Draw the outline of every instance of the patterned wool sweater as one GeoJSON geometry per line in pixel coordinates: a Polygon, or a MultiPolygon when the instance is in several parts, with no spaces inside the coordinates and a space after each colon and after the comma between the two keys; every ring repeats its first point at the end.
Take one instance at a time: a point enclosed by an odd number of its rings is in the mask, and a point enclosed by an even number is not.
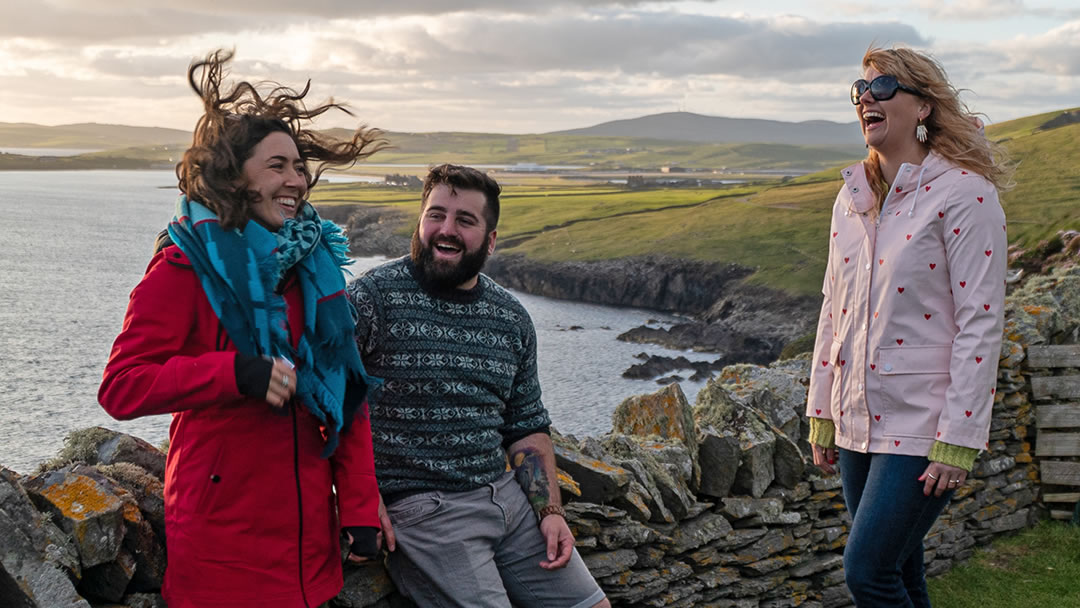
{"type": "Polygon", "coordinates": [[[463,491],[491,482],[506,470],[505,446],[529,434],[548,431],[550,420],[542,402],[537,370],[535,329],[527,312],[516,298],[483,274],[474,289],[434,293],[419,284],[411,261],[407,256],[372,269],[348,285],[348,295],[358,312],[356,338],[367,372],[385,382],[375,393],[370,408],[376,475],[383,496],[430,490],[463,491]]]}

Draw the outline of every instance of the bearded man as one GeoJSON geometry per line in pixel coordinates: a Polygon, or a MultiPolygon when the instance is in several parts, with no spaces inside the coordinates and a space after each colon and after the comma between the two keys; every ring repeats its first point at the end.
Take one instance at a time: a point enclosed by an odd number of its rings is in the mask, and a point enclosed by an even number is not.
{"type": "Polygon", "coordinates": [[[424,182],[421,211],[412,239],[410,255],[378,266],[348,285],[348,295],[357,310],[356,340],[367,372],[384,380],[370,404],[376,475],[381,493],[380,517],[390,573],[399,590],[420,606],[500,607],[519,606],[607,607],[611,606],[578,554],[561,505],[547,411],[543,407],[537,373],[536,336],[531,318],[517,299],[480,271],[495,247],[501,188],[491,177],[473,168],[445,164],[432,168],[424,182]]]}

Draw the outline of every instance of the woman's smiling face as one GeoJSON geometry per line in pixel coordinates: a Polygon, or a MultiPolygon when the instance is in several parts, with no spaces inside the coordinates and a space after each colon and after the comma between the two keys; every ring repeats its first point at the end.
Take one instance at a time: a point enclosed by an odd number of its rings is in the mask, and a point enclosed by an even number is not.
{"type": "MultiPolygon", "coordinates": [[[[866,144],[875,149],[906,146],[916,142],[915,131],[925,103],[920,97],[899,89],[892,98],[880,101],[873,97],[868,87],[859,98],[859,105],[855,106],[866,144]]],[[[868,83],[883,74],[872,66],[866,66],[863,77],[868,83]]]]}
{"type": "Polygon", "coordinates": [[[257,198],[252,208],[252,218],[271,231],[279,230],[287,218],[295,218],[307,192],[307,175],[306,164],[299,154],[296,144],[289,134],[276,130],[263,138],[252,150],[252,155],[243,163],[243,173],[247,189],[256,193],[257,198]]]}

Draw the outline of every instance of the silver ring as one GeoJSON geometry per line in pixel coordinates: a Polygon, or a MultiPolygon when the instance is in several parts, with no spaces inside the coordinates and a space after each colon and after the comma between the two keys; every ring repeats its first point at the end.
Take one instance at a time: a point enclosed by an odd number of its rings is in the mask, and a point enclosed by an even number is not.
{"type": "Polygon", "coordinates": [[[285,374],[283,374],[282,377],[281,383],[283,388],[288,388],[289,384],[289,377],[285,374]]]}
{"type": "Polygon", "coordinates": [[[957,480],[951,480],[947,483],[952,484],[957,484],[960,482],[957,480]]]}
{"type": "Polygon", "coordinates": [[[928,477],[933,480],[936,481],[938,478],[933,475],[928,473],[928,477]]]}

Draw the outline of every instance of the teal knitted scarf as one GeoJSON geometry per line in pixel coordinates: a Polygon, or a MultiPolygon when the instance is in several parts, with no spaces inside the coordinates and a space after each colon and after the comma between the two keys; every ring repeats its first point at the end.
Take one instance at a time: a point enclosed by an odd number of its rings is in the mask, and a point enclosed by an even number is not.
{"type": "Polygon", "coordinates": [[[296,395],[326,428],[328,439],[323,456],[328,457],[338,445],[338,435],[357,413],[376,380],[366,374],[354,340],[355,312],[345,295],[342,267],[352,263],[346,256],[348,242],[339,225],[321,219],[312,205],[304,203],[296,219],[287,219],[275,234],[252,219],[241,229],[222,230],[216,215],[203,205],[182,195],[168,230],[172,241],[188,256],[213,309],[238,351],[246,355],[284,357],[296,365],[297,378],[296,395]],[[277,290],[290,270],[294,271],[304,297],[304,330],[295,349],[290,344],[285,301],[277,290]]]}

